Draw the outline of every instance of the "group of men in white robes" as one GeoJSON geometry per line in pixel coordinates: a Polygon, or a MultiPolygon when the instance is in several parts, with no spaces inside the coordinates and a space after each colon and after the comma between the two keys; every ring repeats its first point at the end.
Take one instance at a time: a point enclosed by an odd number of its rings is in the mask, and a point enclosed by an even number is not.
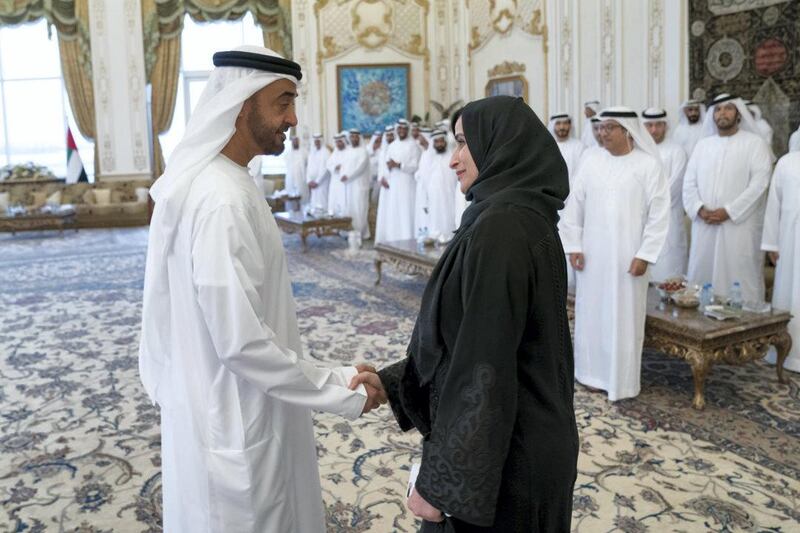
{"type": "MultiPolygon", "coordinates": [[[[670,138],[666,111],[649,107],[640,117],[628,109],[610,108],[600,113],[599,127],[603,132],[597,148],[584,149],[575,172],[564,114],[552,116],[550,126],[570,172],[571,191],[559,227],[576,283],[575,358],[576,378],[588,387],[606,390],[611,401],[638,395],[647,281],[686,276],[690,285],[712,284],[714,294],[726,298],[734,283],[739,284],[744,302],[764,301],[764,250],[777,266],[773,306],[800,312],[800,239],[795,240],[800,230],[800,158],[790,151],[779,163],[770,189],[770,177],[774,158],[763,129],[758,127],[754,114],[741,99],[724,93],[712,101],[707,113],[701,102],[689,101],[682,106],[680,123],[670,138]],[[684,220],[687,215],[691,222],[691,246],[688,250],[684,220]],[[640,277],[630,258],[645,260],[644,271],[640,277]],[[612,145],[624,130],[629,146],[612,145]],[[657,167],[660,178],[647,173],[657,167]],[[609,283],[608,273],[616,272],[609,283]]],[[[784,366],[800,370],[800,351],[796,347],[784,366]]],[[[790,326],[800,336],[800,328],[794,320],[790,326]]]]}

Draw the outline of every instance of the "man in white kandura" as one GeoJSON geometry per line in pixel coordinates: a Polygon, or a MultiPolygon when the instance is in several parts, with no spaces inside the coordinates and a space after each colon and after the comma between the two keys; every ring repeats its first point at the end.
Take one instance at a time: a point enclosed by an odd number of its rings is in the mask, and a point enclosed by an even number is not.
{"type": "MultiPolygon", "coordinates": [[[[776,266],[772,305],[777,309],[790,311],[793,317],[788,326],[788,333],[794,341],[790,352],[784,363],[784,368],[800,373],[800,151],[786,153],[777,163],[769,192],[761,248],[768,253],[769,258],[776,266]]],[[[766,360],[774,364],[776,360],[776,351],[772,347],[766,360]]]]}
{"type": "Polygon", "coordinates": [[[761,108],[752,101],[748,100],[745,103],[749,112],[750,112],[752,116],[759,134],[765,141],[770,148],[772,146],[774,133],[773,129],[767,120],[763,116],[761,108]]]}
{"type": "Polygon", "coordinates": [[[596,116],[600,108],[600,102],[596,100],[584,102],[584,111],[585,119],[584,128],[580,139],[583,145],[587,148],[595,146],[597,142],[593,133],[591,119],[596,116]]]}
{"type": "Polygon", "coordinates": [[[286,130],[297,124],[294,105],[301,67],[262,47],[246,46],[213,55],[215,67],[166,169],[150,190],[156,204],[150,228],[144,286],[139,371],[146,392],[161,408],[161,455],[164,531],[172,533],[202,533],[325,532],[325,523],[312,422],[312,409],[330,412],[354,419],[380,399],[347,389],[356,368],[321,368],[305,358],[302,350],[293,297],[280,232],[263,198],[259,196],[245,165],[257,154],[278,154],[283,150],[286,130]]]}
{"type": "Polygon", "coordinates": [[[313,137],[313,147],[308,157],[308,161],[306,171],[306,177],[310,194],[309,203],[313,209],[319,209],[327,211],[328,205],[328,197],[330,178],[330,173],[326,167],[330,152],[324,143],[322,134],[315,134],[313,137]]]}
{"type": "Polygon", "coordinates": [[[301,195],[300,205],[306,205],[309,200],[309,190],[306,175],[306,171],[308,155],[305,149],[301,145],[300,137],[294,136],[291,139],[291,149],[287,155],[287,165],[286,188],[298,195],[301,195]]]}
{"type": "Polygon", "coordinates": [[[681,146],[667,138],[668,126],[666,110],[659,108],[649,108],[642,113],[642,122],[656,144],[658,149],[670,192],[670,223],[666,241],[658,260],[651,268],[651,279],[660,282],[672,277],[685,277],[688,257],[687,237],[684,223],[685,213],[682,200],[683,178],[687,162],[686,154],[681,146]]]}
{"type": "Polygon", "coordinates": [[[452,150],[448,149],[447,136],[444,131],[436,130],[431,134],[431,153],[427,159],[424,184],[426,189],[425,194],[428,207],[428,223],[429,235],[437,237],[441,236],[449,240],[457,227],[455,223],[455,197],[452,189],[458,185],[458,179],[454,170],[449,166],[452,150]]]}
{"type": "Polygon", "coordinates": [[[369,203],[369,158],[366,148],[362,144],[360,130],[352,129],[348,131],[350,148],[344,152],[345,156],[342,164],[340,180],[345,185],[346,207],[345,215],[351,217],[353,230],[358,236],[358,241],[369,238],[369,228],[367,222],[367,218],[369,203]]]}
{"type": "Polygon", "coordinates": [[[382,144],[383,131],[375,131],[372,137],[366,146],[370,162],[370,202],[377,201],[380,188],[377,182],[378,178],[378,174],[379,162],[382,144]]]}
{"type": "Polygon", "coordinates": [[[341,181],[343,164],[346,158],[346,153],[348,149],[345,132],[340,132],[333,137],[335,147],[326,164],[326,168],[330,175],[330,183],[328,199],[328,211],[337,216],[343,216],[347,211],[347,198],[345,184],[341,181]]]}
{"type": "Polygon", "coordinates": [[[705,136],[698,142],[694,153],[689,160],[684,178],[683,202],[686,213],[692,221],[687,279],[690,283],[701,285],[711,283],[715,294],[726,297],[734,281],[739,283],[744,301],[760,302],[764,300],[765,292],[763,269],[764,256],[760,249],[767,189],[769,185],[772,161],[766,142],[759,136],[750,114],[741,98],[722,93],[713,101],[705,120],[704,128],[705,136]]]}
{"type": "MultiPolygon", "coordinates": [[[[572,136],[572,120],[568,113],[560,112],[551,116],[548,123],[548,129],[555,139],[562,156],[564,158],[568,172],[568,177],[571,190],[574,177],[577,171],[580,162],[581,156],[585,149],[584,144],[572,136]]],[[[575,284],[575,275],[574,270],[567,261],[567,275],[568,289],[573,292],[575,284]]],[[[593,127],[593,116],[589,123],[593,127]]]]}
{"type": "Polygon", "coordinates": [[[565,113],[556,113],[549,118],[548,129],[555,139],[562,156],[566,162],[570,183],[574,176],[580,160],[581,155],[585,148],[583,144],[573,136],[572,120],[569,114],[565,113]]]}
{"type": "Polygon", "coordinates": [[[575,326],[574,343],[575,377],[582,385],[607,391],[609,400],[614,401],[637,396],[640,391],[640,371],[644,334],[649,266],[656,262],[665,241],[669,224],[669,192],[657,149],[649,135],[641,129],[636,113],[627,108],[615,107],[600,112],[602,136],[606,152],[597,154],[580,167],[565,209],[561,235],[565,250],[576,273],[575,326]]]}
{"type": "Polygon", "coordinates": [[[788,148],[790,152],[800,151],[800,126],[798,126],[797,130],[791,134],[789,139],[788,148]]]}
{"type": "Polygon", "coordinates": [[[706,108],[705,104],[698,100],[689,99],[683,102],[679,111],[679,117],[678,124],[672,133],[672,140],[683,148],[688,158],[691,156],[697,143],[703,136],[703,128],[706,112],[706,108]]]}
{"type": "Polygon", "coordinates": [[[427,128],[420,128],[418,136],[415,139],[419,148],[420,153],[420,157],[417,170],[414,174],[415,184],[415,196],[414,235],[417,236],[423,233],[427,235],[429,231],[429,209],[427,193],[427,181],[430,169],[428,168],[430,159],[433,153],[433,148],[430,141],[431,135],[431,130],[427,128]]]}
{"type": "Polygon", "coordinates": [[[409,240],[414,238],[414,220],[416,183],[414,179],[414,174],[417,169],[420,156],[418,145],[409,135],[409,124],[405,119],[400,119],[396,125],[397,138],[386,149],[385,173],[381,180],[382,189],[378,206],[375,243],[402,240],[409,240]]]}

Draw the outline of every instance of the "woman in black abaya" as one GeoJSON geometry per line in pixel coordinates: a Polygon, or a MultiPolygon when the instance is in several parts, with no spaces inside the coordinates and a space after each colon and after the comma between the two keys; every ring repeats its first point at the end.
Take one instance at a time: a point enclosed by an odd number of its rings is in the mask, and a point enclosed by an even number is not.
{"type": "Polygon", "coordinates": [[[421,468],[408,507],[423,520],[422,532],[485,532],[520,533],[569,531],[578,449],[578,440],[573,407],[573,356],[566,311],[566,278],[565,257],[556,228],[558,214],[569,191],[566,166],[553,138],[528,106],[519,98],[500,96],[471,102],[455,118],[454,131],[458,145],[450,164],[458,174],[461,187],[472,203],[465,213],[458,231],[437,265],[424,292],[420,311],[405,359],[375,374],[361,373],[354,380],[385,390],[401,429],[417,428],[424,436],[421,468]]]}

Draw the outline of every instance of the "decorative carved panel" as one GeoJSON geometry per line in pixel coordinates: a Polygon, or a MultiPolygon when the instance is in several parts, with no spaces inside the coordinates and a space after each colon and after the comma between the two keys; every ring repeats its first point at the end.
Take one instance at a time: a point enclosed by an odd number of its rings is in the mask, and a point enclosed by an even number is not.
{"type": "Polygon", "coordinates": [[[544,37],[546,43],[547,31],[543,16],[543,0],[471,0],[469,4],[470,26],[470,39],[469,48],[470,52],[480,49],[496,34],[506,34],[516,27],[531,35],[544,37]]]}
{"type": "Polygon", "coordinates": [[[356,48],[378,49],[387,46],[410,55],[426,57],[426,66],[429,60],[429,53],[426,33],[429,8],[429,0],[318,0],[314,6],[320,44],[317,59],[319,69],[324,60],[342,55],[356,48]]]}

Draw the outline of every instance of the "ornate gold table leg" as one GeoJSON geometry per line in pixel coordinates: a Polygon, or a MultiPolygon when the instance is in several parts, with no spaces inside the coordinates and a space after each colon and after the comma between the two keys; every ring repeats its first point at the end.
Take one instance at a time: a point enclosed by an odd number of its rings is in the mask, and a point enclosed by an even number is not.
{"type": "Polygon", "coordinates": [[[304,229],[302,230],[301,231],[301,235],[302,249],[303,253],[307,252],[307,238],[308,234],[306,230],[304,229]]]}
{"type": "Polygon", "coordinates": [[[693,378],[695,389],[694,396],[692,404],[695,409],[702,410],[705,408],[705,402],[704,391],[706,379],[711,370],[712,364],[704,355],[702,352],[695,352],[693,351],[689,353],[687,358],[692,368],[693,378]]]}
{"type": "Polygon", "coordinates": [[[374,262],[377,274],[377,278],[375,282],[376,286],[380,284],[382,277],[382,260],[378,259],[377,258],[374,262]]]}
{"type": "Polygon", "coordinates": [[[772,338],[772,344],[775,346],[777,355],[776,360],[776,370],[779,383],[788,385],[789,381],[784,375],[784,363],[789,354],[793,342],[790,335],[784,331],[772,338]]]}

